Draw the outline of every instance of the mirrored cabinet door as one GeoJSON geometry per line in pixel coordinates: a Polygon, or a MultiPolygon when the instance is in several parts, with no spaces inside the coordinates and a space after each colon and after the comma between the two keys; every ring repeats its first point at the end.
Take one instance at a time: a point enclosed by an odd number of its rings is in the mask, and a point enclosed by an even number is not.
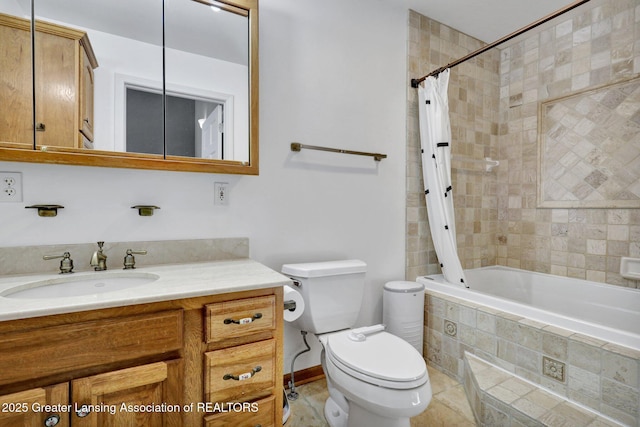
{"type": "Polygon", "coordinates": [[[249,161],[249,11],[217,2],[174,0],[165,0],[165,20],[166,144],[166,155],[171,156],[183,156],[219,160],[249,161]]]}
{"type": "Polygon", "coordinates": [[[113,0],[108,2],[93,0],[35,0],[36,31],[35,35],[36,139],[37,145],[55,148],[125,152],[135,152],[140,145],[131,142],[139,135],[151,135],[158,146],[143,153],[163,155],[163,108],[148,110],[141,116],[127,114],[127,108],[131,101],[128,90],[143,87],[161,94],[163,77],[162,2],[113,0]],[[128,128],[134,131],[128,136],[128,128]]]}

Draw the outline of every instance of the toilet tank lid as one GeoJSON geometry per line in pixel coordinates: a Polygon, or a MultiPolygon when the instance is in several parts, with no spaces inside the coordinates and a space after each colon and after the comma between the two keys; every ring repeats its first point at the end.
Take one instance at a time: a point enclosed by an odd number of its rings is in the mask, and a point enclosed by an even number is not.
{"type": "Polygon", "coordinates": [[[286,264],[282,266],[281,272],[287,275],[304,278],[319,277],[350,274],[366,272],[366,263],[360,260],[340,260],[338,261],[317,262],[293,264],[286,264]]]}

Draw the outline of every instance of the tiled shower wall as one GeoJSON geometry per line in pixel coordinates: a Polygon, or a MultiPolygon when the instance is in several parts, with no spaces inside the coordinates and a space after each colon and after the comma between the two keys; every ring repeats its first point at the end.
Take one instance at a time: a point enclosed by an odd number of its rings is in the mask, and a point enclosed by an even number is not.
{"type": "Polygon", "coordinates": [[[536,209],[538,153],[538,106],[540,102],[634,76],[640,72],[640,2],[636,0],[593,0],[533,31],[501,50],[500,79],[500,135],[498,141],[498,151],[501,164],[497,171],[498,215],[498,264],[636,288],[640,283],[622,278],[619,274],[620,258],[624,256],[640,257],[640,209],[536,209]]]}
{"type": "MultiPolygon", "coordinates": [[[[484,173],[484,165],[480,163],[468,163],[466,159],[495,158],[497,154],[499,83],[499,52],[495,49],[471,61],[452,69],[449,84],[449,103],[453,140],[452,147],[453,167],[452,172],[458,247],[463,267],[471,268],[496,264],[497,199],[496,188],[496,173],[484,173]]],[[[434,274],[440,271],[431,240],[427,216],[421,167],[418,112],[417,107],[417,89],[408,87],[407,181],[407,248],[406,278],[412,280],[418,275],[434,274]]],[[[483,46],[482,42],[410,10],[409,15],[409,79],[420,77],[483,46]]]]}
{"type": "MultiPolygon", "coordinates": [[[[640,5],[638,0],[593,0],[511,42],[452,69],[449,89],[454,159],[491,157],[500,160],[500,166],[490,173],[482,172],[482,166],[453,168],[452,175],[455,203],[459,253],[464,269],[496,264],[632,287],[640,287],[639,282],[623,279],[619,274],[620,257],[640,257],[640,209],[537,209],[538,125],[538,102],[640,74],[640,5]]],[[[439,273],[439,268],[429,233],[421,169],[416,89],[408,88],[406,278],[411,280],[420,275],[439,273]]],[[[409,19],[409,79],[419,77],[481,47],[484,43],[410,10],[409,19]]]]}

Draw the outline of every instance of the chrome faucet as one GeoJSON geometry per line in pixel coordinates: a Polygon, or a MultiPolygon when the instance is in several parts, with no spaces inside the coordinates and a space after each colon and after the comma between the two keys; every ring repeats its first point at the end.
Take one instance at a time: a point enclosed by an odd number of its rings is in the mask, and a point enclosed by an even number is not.
{"type": "Polygon", "coordinates": [[[95,271],[102,271],[107,270],[106,259],[107,261],[107,256],[104,254],[103,249],[104,242],[103,241],[97,242],[99,249],[93,253],[90,263],[91,266],[93,266],[95,271]]]}

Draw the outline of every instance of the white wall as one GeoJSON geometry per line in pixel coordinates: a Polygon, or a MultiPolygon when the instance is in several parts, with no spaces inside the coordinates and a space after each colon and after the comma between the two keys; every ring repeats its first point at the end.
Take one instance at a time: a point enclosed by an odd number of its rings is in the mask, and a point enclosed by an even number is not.
{"type": "Polygon", "coordinates": [[[0,13],[3,13],[22,17],[27,18],[30,12],[31,8],[29,3],[25,2],[20,2],[16,0],[4,0],[0,5],[0,13]]]}
{"type": "MultiPolygon", "coordinates": [[[[260,176],[252,177],[0,162],[0,171],[23,171],[24,203],[0,203],[0,246],[140,240],[159,240],[221,237],[250,237],[251,257],[277,270],[285,263],[358,257],[368,263],[367,291],[359,324],[381,321],[381,289],[386,281],[404,277],[404,207],[406,63],[406,9],[398,2],[375,0],[263,0],[260,5],[260,176]],[[388,154],[388,158],[378,163],[369,158],[310,151],[292,153],[288,147],[292,141],[388,154]],[[56,218],[41,218],[23,206],[37,203],[58,203],[65,206],[56,218]],[[213,206],[213,190],[216,180],[230,183],[230,206],[213,206]],[[141,203],[158,204],[161,208],[153,217],[140,217],[130,206],[141,203]]],[[[285,332],[285,373],[289,370],[291,356],[303,347],[298,331],[287,325],[285,332]]],[[[315,351],[297,360],[296,370],[319,364],[318,346],[310,336],[315,351]]]]}

